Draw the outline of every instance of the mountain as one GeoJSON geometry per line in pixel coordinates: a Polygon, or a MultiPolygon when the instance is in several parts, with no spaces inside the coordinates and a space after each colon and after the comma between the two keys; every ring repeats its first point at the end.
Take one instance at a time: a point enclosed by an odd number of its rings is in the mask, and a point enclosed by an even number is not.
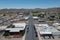
{"type": "Polygon", "coordinates": [[[31,9],[2,9],[1,8],[0,13],[16,13],[21,12],[24,13],[22,12],[29,13],[31,11],[36,12],[34,11],[41,12],[60,12],[60,7],[54,7],[56,8],[51,8],[43,9],[39,8],[31,9]]]}

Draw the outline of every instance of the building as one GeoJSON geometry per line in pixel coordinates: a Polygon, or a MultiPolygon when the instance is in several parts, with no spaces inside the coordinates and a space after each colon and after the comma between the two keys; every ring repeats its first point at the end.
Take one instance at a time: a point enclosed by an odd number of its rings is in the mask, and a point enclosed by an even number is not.
{"type": "Polygon", "coordinates": [[[55,12],[50,11],[46,11],[44,12],[40,12],[38,16],[42,19],[45,19],[50,20],[48,19],[59,20],[60,18],[60,12],[57,12],[53,11],[55,12]]]}
{"type": "Polygon", "coordinates": [[[24,20],[28,20],[29,18],[29,16],[24,16],[23,18],[24,20]]]}
{"type": "Polygon", "coordinates": [[[55,20],[59,20],[60,18],[60,12],[56,12],[48,11],[50,12],[46,12],[46,18],[54,19],[55,20]]]}
{"type": "Polygon", "coordinates": [[[39,31],[41,37],[46,38],[48,36],[50,39],[52,37],[54,40],[54,35],[58,35],[57,34],[58,33],[60,33],[57,29],[52,26],[50,26],[47,24],[38,24],[37,28],[39,31]],[[56,33],[56,34],[55,34],[55,33],[56,33]]]}
{"type": "Polygon", "coordinates": [[[60,23],[53,23],[53,26],[59,26],[60,24],[60,23]]]}
{"type": "Polygon", "coordinates": [[[60,31],[60,23],[53,23],[53,26],[60,31]]]}
{"type": "Polygon", "coordinates": [[[25,29],[19,28],[8,28],[5,30],[5,34],[6,33],[10,34],[8,36],[18,37],[22,37],[24,35],[25,31],[25,29]]]}
{"type": "Polygon", "coordinates": [[[5,30],[7,27],[8,26],[0,26],[0,31],[5,30]]]}
{"type": "Polygon", "coordinates": [[[18,13],[17,16],[18,14],[18,18],[22,18],[24,16],[23,13],[18,13]]]}
{"type": "Polygon", "coordinates": [[[26,23],[22,22],[20,23],[13,23],[14,26],[15,24],[15,28],[25,28],[26,27],[26,23]]]}
{"type": "Polygon", "coordinates": [[[46,13],[44,12],[40,12],[38,15],[38,17],[42,18],[40,19],[45,19],[46,15],[46,13]]]}
{"type": "Polygon", "coordinates": [[[33,16],[34,21],[35,20],[38,20],[40,18],[36,16],[33,16]]]}
{"type": "Polygon", "coordinates": [[[5,31],[4,35],[15,37],[22,37],[25,33],[26,23],[14,23],[12,24],[16,26],[13,28],[6,28],[5,31]],[[7,33],[7,34],[6,35],[6,33],[7,33]]]}

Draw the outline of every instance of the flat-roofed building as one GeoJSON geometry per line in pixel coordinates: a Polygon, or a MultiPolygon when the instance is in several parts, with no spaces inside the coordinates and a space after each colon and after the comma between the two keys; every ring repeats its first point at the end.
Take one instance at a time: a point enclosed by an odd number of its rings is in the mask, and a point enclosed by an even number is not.
{"type": "Polygon", "coordinates": [[[26,24],[27,23],[22,23],[24,22],[20,23],[13,23],[13,26],[14,24],[16,28],[25,28],[26,24]]]}
{"type": "Polygon", "coordinates": [[[51,37],[54,38],[54,35],[57,35],[53,33],[59,33],[59,31],[55,28],[51,26],[50,26],[47,24],[38,24],[37,26],[37,30],[38,29],[41,36],[45,38],[47,35],[50,39],[51,37]]]}
{"type": "Polygon", "coordinates": [[[60,31],[60,23],[53,23],[53,26],[60,31]]]}
{"type": "Polygon", "coordinates": [[[0,26],[0,31],[3,30],[4,30],[8,27],[6,26],[0,26]]]}
{"type": "Polygon", "coordinates": [[[18,37],[22,37],[25,33],[25,27],[24,29],[22,28],[8,28],[5,30],[5,34],[6,33],[10,34],[8,36],[18,37]]]}
{"type": "Polygon", "coordinates": [[[60,24],[60,23],[53,23],[53,26],[59,26],[60,24]]]}
{"type": "Polygon", "coordinates": [[[8,36],[18,37],[22,37],[25,33],[25,31],[26,23],[13,23],[12,25],[16,26],[13,28],[7,28],[5,29],[5,33],[4,34],[8,33],[9,35],[8,36]]]}
{"type": "Polygon", "coordinates": [[[23,19],[28,20],[29,18],[29,16],[24,16],[23,19]]]}
{"type": "Polygon", "coordinates": [[[36,16],[33,16],[34,21],[35,20],[38,20],[40,18],[36,16]]]}

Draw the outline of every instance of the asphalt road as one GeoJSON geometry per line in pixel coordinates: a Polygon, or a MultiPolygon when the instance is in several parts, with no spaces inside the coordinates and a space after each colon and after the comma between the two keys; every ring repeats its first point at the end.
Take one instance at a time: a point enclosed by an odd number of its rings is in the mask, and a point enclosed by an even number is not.
{"type": "Polygon", "coordinates": [[[38,38],[36,36],[34,28],[34,25],[33,20],[34,22],[31,12],[30,14],[28,22],[28,25],[26,33],[25,40],[38,40],[38,38]]]}

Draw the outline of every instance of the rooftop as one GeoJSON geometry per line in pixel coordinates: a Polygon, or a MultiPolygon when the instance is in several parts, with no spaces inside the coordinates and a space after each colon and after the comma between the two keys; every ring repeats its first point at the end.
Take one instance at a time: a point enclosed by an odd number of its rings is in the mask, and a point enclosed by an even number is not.
{"type": "Polygon", "coordinates": [[[0,26],[0,30],[3,30],[7,28],[7,26],[0,26]]]}
{"type": "Polygon", "coordinates": [[[38,24],[38,29],[41,34],[45,33],[43,34],[47,33],[46,34],[48,33],[49,34],[57,32],[59,32],[57,29],[52,26],[50,26],[47,24],[38,24]]]}
{"type": "Polygon", "coordinates": [[[19,32],[20,30],[24,30],[24,28],[8,28],[5,30],[9,30],[9,32],[19,32]]]}
{"type": "Polygon", "coordinates": [[[23,18],[27,20],[29,17],[30,16],[24,16],[23,18]]]}
{"type": "Polygon", "coordinates": [[[60,24],[60,23],[54,23],[53,26],[59,26],[60,24]]]}
{"type": "Polygon", "coordinates": [[[42,26],[47,27],[50,25],[46,24],[40,24],[37,26],[41,26],[40,27],[42,26]]]}
{"type": "Polygon", "coordinates": [[[15,24],[15,28],[7,28],[4,30],[9,30],[11,32],[19,32],[20,30],[24,30],[26,26],[26,23],[13,23],[14,26],[15,24]]]}
{"type": "Polygon", "coordinates": [[[15,24],[15,28],[25,28],[26,24],[27,23],[13,23],[14,26],[15,24]]]}
{"type": "Polygon", "coordinates": [[[37,16],[33,16],[33,19],[38,19],[38,17],[37,16]]]}

